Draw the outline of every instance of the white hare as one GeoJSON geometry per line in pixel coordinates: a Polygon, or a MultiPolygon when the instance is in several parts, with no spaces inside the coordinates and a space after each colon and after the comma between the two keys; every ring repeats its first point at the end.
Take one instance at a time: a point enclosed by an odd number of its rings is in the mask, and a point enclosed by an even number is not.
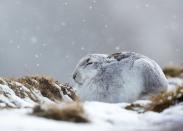
{"type": "Polygon", "coordinates": [[[167,79],[159,66],[155,61],[145,56],[132,52],[121,52],[123,53],[118,53],[110,55],[102,54],[90,54],[84,57],[80,60],[78,65],[77,65],[73,75],[73,78],[76,84],[75,86],[77,90],[79,96],[82,101],[91,101],[114,102],[130,102],[134,101],[138,99],[142,99],[147,98],[153,94],[166,90],[168,85],[167,79]]]}

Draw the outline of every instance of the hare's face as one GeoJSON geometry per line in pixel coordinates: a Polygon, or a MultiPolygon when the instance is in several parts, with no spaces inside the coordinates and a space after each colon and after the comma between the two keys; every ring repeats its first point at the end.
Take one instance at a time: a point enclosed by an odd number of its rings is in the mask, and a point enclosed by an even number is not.
{"type": "Polygon", "coordinates": [[[73,74],[73,78],[75,82],[81,85],[87,81],[89,81],[94,78],[101,69],[102,67],[103,61],[104,61],[106,57],[105,55],[91,54],[93,55],[88,55],[80,60],[79,64],[77,65],[75,70],[73,74]]]}

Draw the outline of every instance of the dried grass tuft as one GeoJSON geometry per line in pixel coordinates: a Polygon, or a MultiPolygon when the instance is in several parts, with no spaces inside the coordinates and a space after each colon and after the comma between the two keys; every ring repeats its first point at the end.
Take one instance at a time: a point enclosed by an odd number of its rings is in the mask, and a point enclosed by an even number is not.
{"type": "Polygon", "coordinates": [[[89,122],[89,121],[86,116],[82,105],[81,104],[81,103],[76,102],[73,102],[69,103],[65,103],[60,105],[56,104],[52,104],[44,106],[39,105],[37,106],[33,109],[33,113],[31,114],[38,116],[47,118],[57,120],[67,121],[79,123],[85,123],[89,122]]]}
{"type": "Polygon", "coordinates": [[[152,99],[152,103],[147,107],[146,111],[147,111],[151,110],[149,111],[161,112],[166,109],[170,107],[180,103],[183,102],[183,86],[179,87],[176,87],[178,88],[174,91],[168,92],[164,92],[159,95],[153,97],[152,99]]]}
{"type": "MultiPolygon", "coordinates": [[[[55,103],[59,103],[65,101],[79,101],[79,97],[76,94],[72,87],[68,84],[62,84],[50,77],[46,76],[24,76],[26,77],[16,78],[1,78],[0,76],[0,85],[7,85],[15,94],[18,97],[22,99],[28,99],[33,102],[39,104],[44,103],[49,101],[49,100],[55,103]]],[[[17,108],[24,107],[16,102],[16,100],[11,100],[11,98],[8,93],[8,96],[3,90],[1,93],[0,91],[0,95],[4,96],[8,101],[1,101],[0,99],[0,107],[7,108],[11,107],[14,108],[14,107],[17,108]],[[7,105],[7,103],[11,105],[12,106],[7,105]]],[[[1,87],[4,88],[3,86],[1,87]]]]}
{"type": "Polygon", "coordinates": [[[168,66],[164,68],[163,71],[166,76],[173,77],[179,77],[182,73],[183,75],[183,68],[182,67],[174,66],[168,66]]]}
{"type": "Polygon", "coordinates": [[[183,102],[183,86],[179,87],[177,87],[176,90],[168,92],[166,92],[166,91],[153,97],[152,96],[151,103],[144,106],[137,104],[133,104],[133,103],[127,106],[126,109],[136,111],[142,113],[149,111],[160,112],[161,112],[170,107],[178,104],[182,102],[183,102]]]}

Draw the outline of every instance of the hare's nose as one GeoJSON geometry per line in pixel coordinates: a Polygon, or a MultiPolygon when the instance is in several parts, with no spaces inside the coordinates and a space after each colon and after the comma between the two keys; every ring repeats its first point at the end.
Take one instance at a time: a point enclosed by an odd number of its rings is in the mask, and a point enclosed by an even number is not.
{"type": "Polygon", "coordinates": [[[73,75],[73,79],[75,79],[77,75],[77,73],[74,73],[73,75]]]}

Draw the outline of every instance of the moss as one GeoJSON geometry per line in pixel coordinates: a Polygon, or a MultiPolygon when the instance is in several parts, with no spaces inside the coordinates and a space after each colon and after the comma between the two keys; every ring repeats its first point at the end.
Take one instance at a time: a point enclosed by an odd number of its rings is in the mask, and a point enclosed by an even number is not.
{"type": "Polygon", "coordinates": [[[83,106],[79,103],[77,102],[73,102],[71,103],[66,103],[63,105],[51,104],[44,107],[39,105],[34,108],[33,111],[32,115],[34,115],[47,118],[57,120],[67,121],[79,123],[81,122],[84,123],[89,122],[84,112],[83,106]]]}
{"type": "Polygon", "coordinates": [[[168,66],[164,68],[163,71],[164,72],[166,76],[175,77],[179,77],[183,72],[183,68],[182,67],[174,66],[168,66]]]}

